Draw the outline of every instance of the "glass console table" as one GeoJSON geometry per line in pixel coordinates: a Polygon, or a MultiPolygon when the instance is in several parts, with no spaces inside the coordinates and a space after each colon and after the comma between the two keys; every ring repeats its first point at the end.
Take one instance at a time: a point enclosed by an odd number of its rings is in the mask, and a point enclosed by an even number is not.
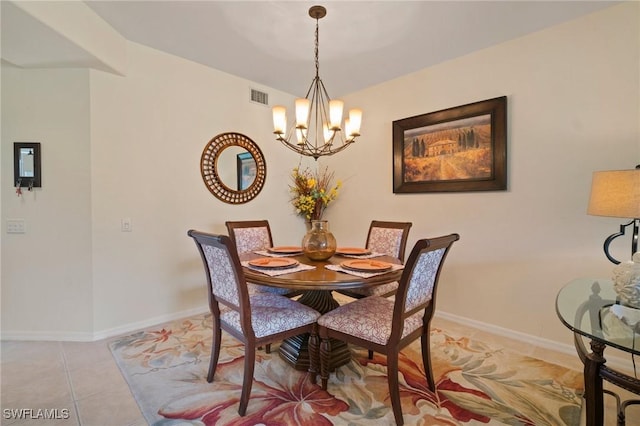
{"type": "Polygon", "coordinates": [[[640,394],[640,380],[608,367],[603,354],[605,347],[609,346],[634,355],[640,355],[640,310],[622,305],[617,299],[611,280],[582,278],[571,281],[559,291],[556,301],[556,311],[562,323],[574,332],[574,343],[579,356],[584,365],[584,378],[587,426],[602,426],[604,421],[603,392],[611,393],[616,399],[618,410],[618,425],[625,425],[625,408],[631,404],[640,404],[638,400],[621,401],[616,394],[603,390],[603,379],[613,384],[636,394],[640,394]],[[585,347],[583,336],[590,340],[590,352],[585,347]]]}

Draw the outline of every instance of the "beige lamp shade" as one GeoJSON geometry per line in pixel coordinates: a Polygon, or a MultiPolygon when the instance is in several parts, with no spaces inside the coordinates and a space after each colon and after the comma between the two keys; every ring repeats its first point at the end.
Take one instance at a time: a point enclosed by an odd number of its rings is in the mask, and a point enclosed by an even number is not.
{"type": "Polygon", "coordinates": [[[592,215],[635,219],[640,218],[640,169],[626,170],[598,171],[593,173],[590,197],[587,214],[592,215]]]}

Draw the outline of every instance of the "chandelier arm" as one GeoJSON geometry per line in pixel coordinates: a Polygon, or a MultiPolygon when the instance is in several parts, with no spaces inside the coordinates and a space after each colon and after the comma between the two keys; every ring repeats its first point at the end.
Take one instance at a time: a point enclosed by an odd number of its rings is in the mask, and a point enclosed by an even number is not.
{"type": "Polygon", "coordinates": [[[326,146],[330,142],[325,140],[324,133],[324,129],[323,125],[325,124],[329,127],[330,119],[328,113],[328,98],[325,91],[323,97],[323,90],[322,92],[323,85],[322,80],[318,77],[317,84],[317,104],[318,110],[316,113],[316,129],[317,137],[315,141],[322,140],[323,146],[326,146]]]}
{"type": "Polygon", "coordinates": [[[316,80],[315,77],[310,86],[309,92],[306,97],[309,101],[309,108],[307,112],[306,123],[305,121],[306,129],[306,133],[302,134],[305,145],[311,150],[315,149],[314,145],[311,144],[309,139],[310,135],[313,131],[311,124],[314,113],[315,108],[316,84],[316,80]]]}
{"type": "Polygon", "coordinates": [[[321,155],[329,156],[337,153],[345,149],[352,143],[353,143],[353,140],[349,141],[348,141],[336,148],[329,151],[325,151],[327,152],[321,155]]]}
{"type": "Polygon", "coordinates": [[[321,91],[326,99],[330,101],[331,99],[322,80],[319,78],[318,77],[319,82],[319,86],[321,91]]]}
{"type": "Polygon", "coordinates": [[[321,93],[318,92],[318,84],[320,80],[317,76],[314,82],[315,84],[314,88],[313,97],[311,100],[311,108],[309,116],[309,126],[311,126],[311,120],[314,120],[313,130],[314,134],[314,146],[316,150],[318,150],[320,141],[319,136],[319,123],[320,125],[320,131],[322,127],[322,117],[323,109],[321,93]]]}
{"type": "Polygon", "coordinates": [[[355,139],[350,139],[343,143],[345,144],[339,146],[336,148],[329,149],[332,147],[325,146],[323,149],[314,149],[312,145],[307,142],[304,146],[307,148],[300,148],[300,146],[289,143],[288,140],[282,137],[277,138],[282,144],[291,150],[301,155],[306,156],[312,157],[317,160],[321,156],[330,156],[337,153],[342,151],[350,145],[355,142],[355,139]]]}
{"type": "MultiPolygon", "coordinates": [[[[329,96],[327,91],[322,80],[318,78],[321,93],[323,93],[326,100],[326,102],[330,102],[331,100],[330,96],[329,96]]],[[[342,130],[342,128],[338,125],[337,129],[331,128],[332,132],[331,142],[333,142],[333,140],[337,132],[342,130]]],[[[326,118],[328,125],[330,122],[329,117],[325,117],[325,120],[326,118]]],[[[326,105],[323,105],[323,108],[327,108],[326,107],[326,105]]],[[[326,114],[326,109],[325,110],[325,116],[326,114]]]]}
{"type": "Polygon", "coordinates": [[[314,89],[316,80],[316,78],[320,78],[316,76],[312,81],[307,92],[305,96],[306,100],[307,98],[308,100],[310,95],[314,89]]]}

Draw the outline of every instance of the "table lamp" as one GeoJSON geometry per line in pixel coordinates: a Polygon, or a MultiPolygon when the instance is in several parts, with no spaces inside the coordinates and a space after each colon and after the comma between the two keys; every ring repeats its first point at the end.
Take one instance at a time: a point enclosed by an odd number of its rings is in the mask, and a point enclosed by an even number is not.
{"type": "Polygon", "coordinates": [[[592,215],[632,219],[628,223],[620,225],[620,232],[610,235],[604,242],[604,252],[608,259],[615,264],[621,263],[609,254],[609,245],[616,238],[625,234],[625,228],[633,225],[631,256],[638,250],[638,233],[640,222],[640,165],[634,169],[626,170],[597,171],[593,173],[590,197],[587,214],[592,215]]]}

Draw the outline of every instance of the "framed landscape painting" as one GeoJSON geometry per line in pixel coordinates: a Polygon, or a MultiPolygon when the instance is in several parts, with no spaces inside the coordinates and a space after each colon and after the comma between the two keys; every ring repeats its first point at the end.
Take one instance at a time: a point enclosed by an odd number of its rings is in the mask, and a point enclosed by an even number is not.
{"type": "Polygon", "coordinates": [[[507,140],[507,119],[506,115],[507,97],[496,98],[394,121],[393,126],[393,193],[449,192],[466,191],[484,191],[507,190],[507,140]]]}

